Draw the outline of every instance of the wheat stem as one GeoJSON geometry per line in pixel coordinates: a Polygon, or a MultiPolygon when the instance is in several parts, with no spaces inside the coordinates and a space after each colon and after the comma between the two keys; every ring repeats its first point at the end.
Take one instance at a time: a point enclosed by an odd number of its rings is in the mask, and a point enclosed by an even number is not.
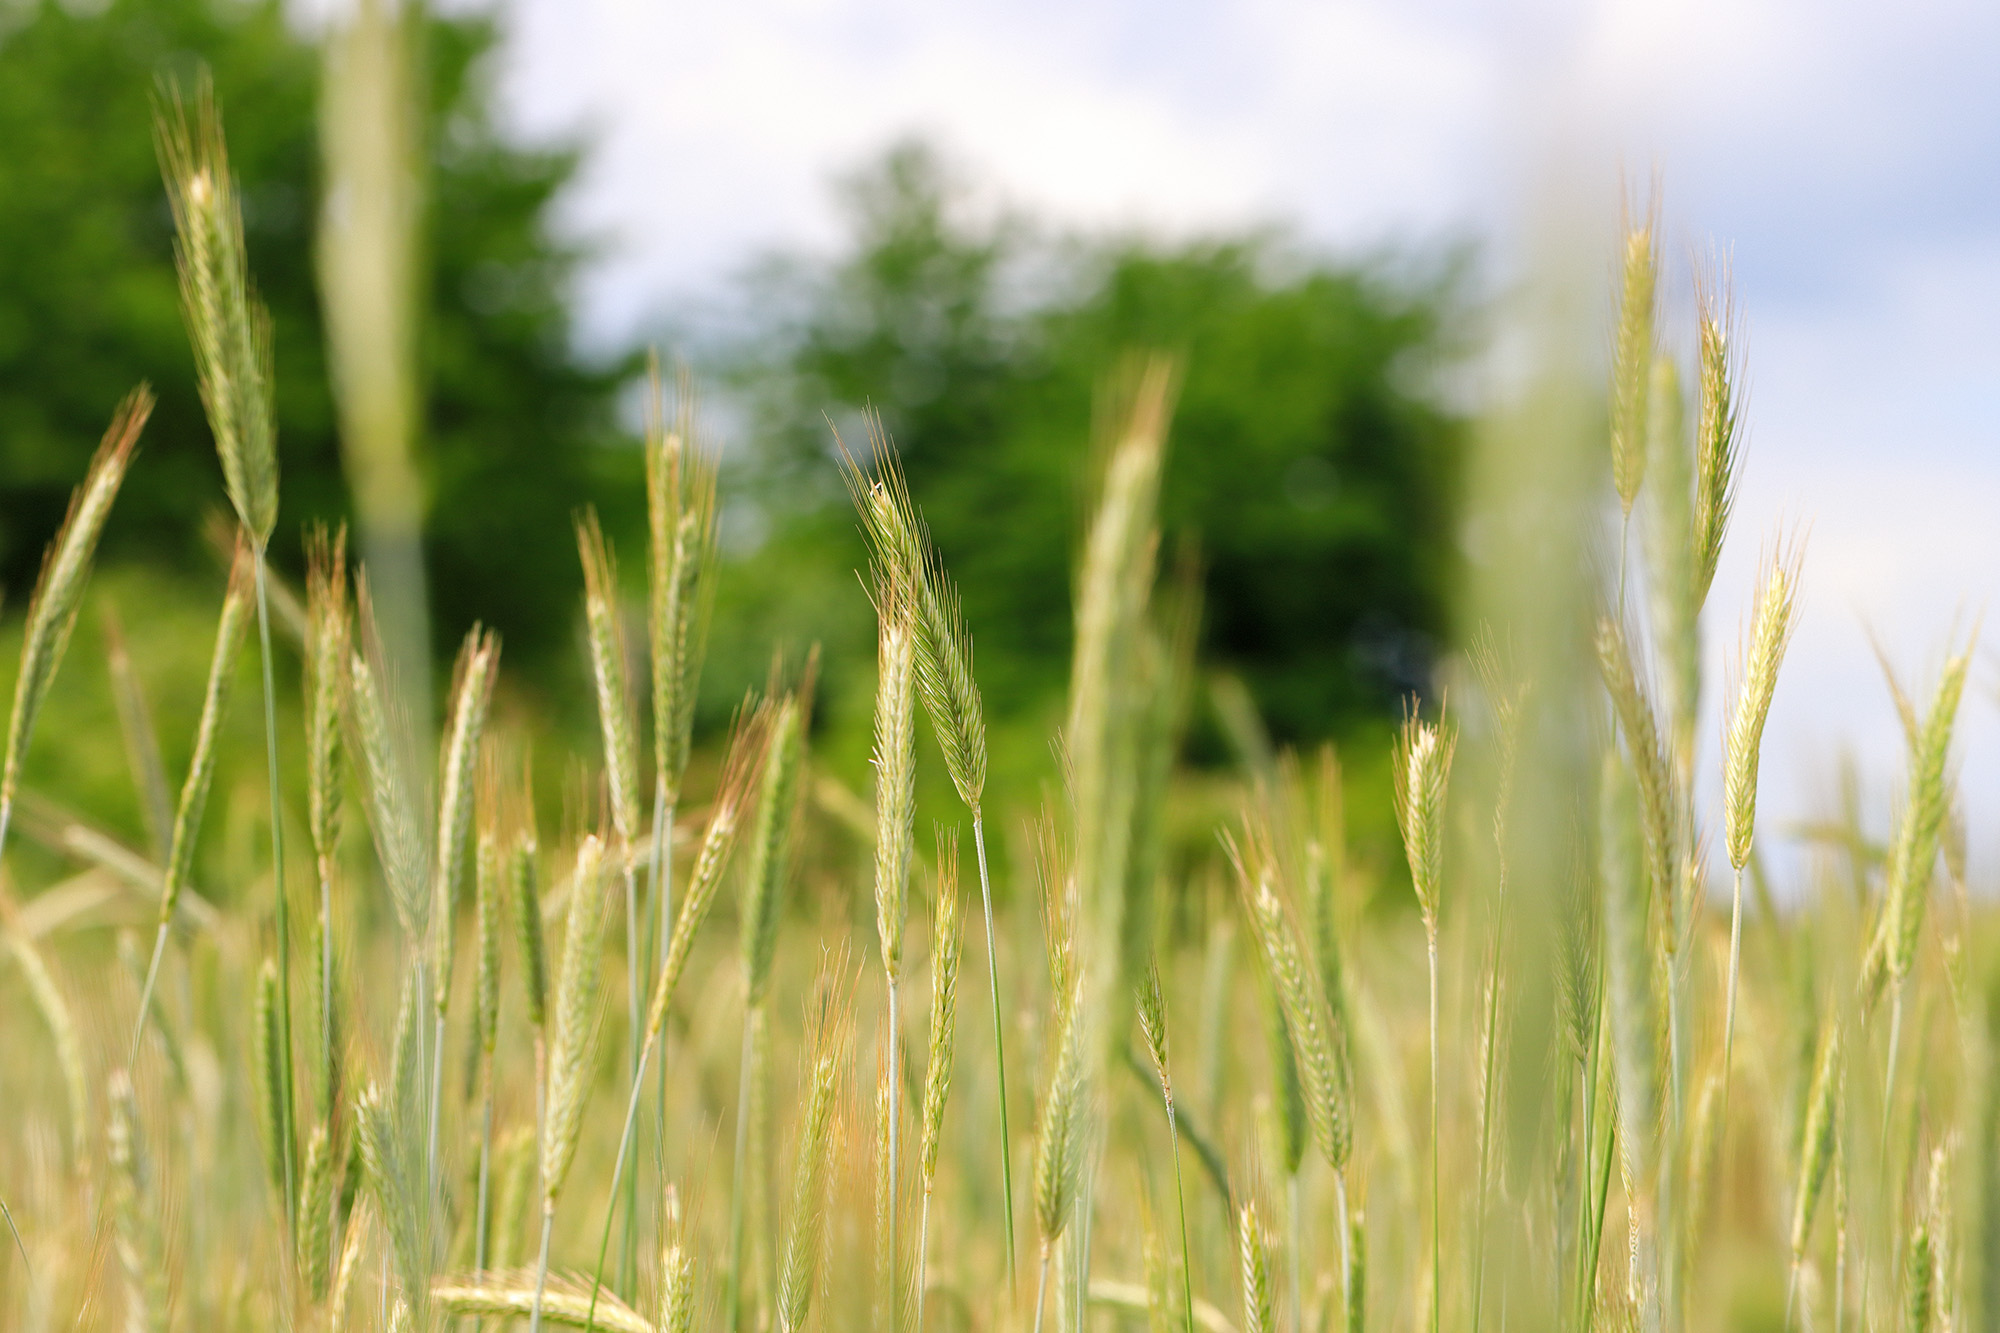
{"type": "Polygon", "coordinates": [[[915,1333],[923,1333],[926,1286],[926,1272],[930,1211],[933,1191],[930,1184],[926,1181],[920,1205],[915,1275],[915,1301],[916,1315],[914,1325],[915,1333]]]}
{"type": "Polygon", "coordinates": [[[983,832],[983,814],[976,805],[973,809],[972,829],[979,871],[985,927],[995,1049],[1003,1188],[1004,1219],[1010,1294],[1016,1269],[1014,1208],[1011,1184],[1011,1136],[1009,1130],[1003,1014],[997,972],[997,949],[986,847],[983,832]]]}
{"type": "Polygon", "coordinates": [[[1740,961],[1744,871],[1740,865],[1733,870],[1733,880],[1730,939],[1725,1007],[1725,1022],[1720,1112],[1725,1129],[1732,1069],[1733,1032],[1737,1002],[1740,961]]]}
{"type": "Polygon", "coordinates": [[[489,1191],[494,1102],[494,1063],[489,1053],[483,1073],[482,1117],[475,1218],[475,1270],[483,1274],[487,1268],[490,1195],[489,1191]]]}
{"type": "Polygon", "coordinates": [[[1044,1239],[1041,1252],[1037,1285],[1035,1311],[1034,1333],[1043,1333],[1045,1297],[1052,1250],[1052,1245],[1048,1239],[1044,1239]]]}
{"type": "Polygon", "coordinates": [[[549,1266],[549,1252],[555,1204],[553,1197],[545,1195],[539,1253],[537,1264],[535,1288],[530,1320],[530,1333],[538,1333],[541,1327],[549,1266]]]}
{"type": "Polygon", "coordinates": [[[1288,1268],[1292,1328],[1301,1330],[1305,1329],[1301,1273],[1304,1263],[1302,1235],[1299,1175],[1295,1172],[1286,1181],[1286,1198],[1289,1259],[1288,1268]]]}
{"type": "Polygon", "coordinates": [[[726,1282],[724,1328],[734,1331],[743,1328],[742,1284],[746,1222],[744,1200],[748,1149],[749,1109],[752,1090],[753,1040],[753,1010],[747,1007],[742,1027],[736,1124],[734,1134],[734,1156],[730,1210],[730,1260],[726,1282]]]}
{"type": "Polygon", "coordinates": [[[602,1285],[602,1276],[620,1183],[623,1178],[643,1087],[644,1074],[655,1042],[650,1032],[642,1044],[633,1077],[611,1183],[610,1197],[613,1202],[607,1208],[591,1290],[590,1304],[585,1323],[586,1333],[595,1326],[595,1311],[602,1285]]]}
{"type": "Polygon", "coordinates": [[[295,1111],[293,1085],[289,971],[289,909],[284,887],[282,795],[280,781],[265,550],[260,541],[253,556],[269,787],[273,888],[275,907],[274,927],[278,977],[277,1017],[282,1079],[279,1098],[283,1119],[278,1138],[283,1160],[286,1215],[289,1223],[296,1226],[297,1188],[293,1158],[295,1111]]]}
{"type": "Polygon", "coordinates": [[[1434,919],[1426,918],[1428,967],[1429,1024],[1432,1251],[1432,1292],[1430,1325],[1433,1333],[1439,1329],[1442,1290],[1440,1154],[1439,1077],[1439,961],[1437,928],[1434,919]]]}
{"type": "Polygon", "coordinates": [[[886,1098],[887,1124],[887,1210],[886,1226],[888,1253],[886,1268],[888,1275],[888,1326],[893,1331],[898,1324],[897,1225],[899,1210],[898,1177],[899,1150],[898,1135],[900,1116],[901,1090],[897,1080],[900,1051],[898,1008],[899,989],[895,975],[891,974],[887,982],[888,1094],[886,1098]]]}
{"type": "MultiPolygon", "coordinates": [[[[628,1013],[630,1029],[628,1042],[630,1075],[633,1089],[637,1090],[643,1077],[641,1062],[643,1015],[641,972],[650,973],[650,952],[639,935],[636,872],[629,849],[621,844],[626,923],[628,1013]]],[[[629,1301],[633,1297],[637,1255],[638,1173],[635,1169],[626,1179],[625,1220],[622,1240],[618,1294],[629,1301]]]]}

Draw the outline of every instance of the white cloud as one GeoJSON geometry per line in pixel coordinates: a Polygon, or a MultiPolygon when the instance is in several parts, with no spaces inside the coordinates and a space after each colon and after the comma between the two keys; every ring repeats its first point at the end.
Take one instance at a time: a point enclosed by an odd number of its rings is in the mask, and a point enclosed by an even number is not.
{"type": "MultiPolygon", "coordinates": [[[[1754,584],[1757,548],[1780,521],[1812,523],[1804,619],[1772,718],[1769,812],[1793,819],[1824,794],[1835,738],[1852,738],[1884,793],[1899,763],[1895,725],[1861,626],[1876,626],[1906,674],[1933,667],[1954,615],[1989,608],[2000,589],[2000,411],[1994,369],[2000,358],[2000,86],[1990,76],[2000,11],[1987,0],[1607,0],[1527,0],[1501,8],[1460,0],[1239,0],[1235,3],[1023,0],[745,0],[729,5],[664,4],[655,0],[517,0],[505,87],[518,122],[533,133],[587,127],[601,135],[584,183],[566,206],[571,224],[615,243],[588,283],[586,326],[615,339],[770,245],[831,242],[828,178],[910,129],[937,134],[1019,200],[1068,221],[1195,229],[1279,216],[1336,245],[1469,228],[1504,239],[1553,159],[1609,214],[1618,162],[1662,171],[1674,246],[1715,235],[1732,245],[1752,355],[1751,451],[1734,542],[1718,582],[1713,702],[1736,611],[1754,584]]],[[[1989,795],[2000,779],[2000,728],[1982,689],[1967,700],[1972,785],[1989,795]]]]}

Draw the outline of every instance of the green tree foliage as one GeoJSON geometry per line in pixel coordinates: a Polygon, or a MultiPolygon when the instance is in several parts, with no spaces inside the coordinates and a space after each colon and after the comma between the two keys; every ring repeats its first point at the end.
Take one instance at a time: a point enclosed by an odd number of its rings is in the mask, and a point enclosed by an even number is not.
{"type": "Polygon", "coordinates": [[[763,321],[734,369],[764,444],[755,507],[771,535],[730,588],[750,644],[777,631],[829,641],[829,663],[869,661],[865,604],[854,589],[798,569],[850,569],[862,559],[850,513],[827,464],[829,416],[851,449],[863,449],[861,412],[875,409],[895,442],[978,637],[980,677],[996,715],[1044,721],[1061,696],[1070,630],[1070,571],[1092,453],[1091,424],[1107,372],[1136,350],[1177,351],[1185,366],[1163,501],[1165,560],[1191,550],[1203,574],[1205,661],[1241,673],[1281,740],[1351,735],[1427,684],[1433,644],[1442,638],[1453,553],[1449,524],[1461,426],[1435,389],[1450,354],[1445,334],[1455,294],[1450,268],[1336,263],[1267,234],[1175,244],[1048,237],[1016,218],[984,217],[935,153],[906,143],[843,185],[849,248],[830,260],[785,259],[758,276],[763,321]]]}
{"type": "MultiPolygon", "coordinates": [[[[107,558],[205,567],[198,515],[222,505],[219,469],[203,418],[175,292],[170,221],[154,155],[151,104],[163,79],[189,89],[202,69],[213,73],[242,187],[252,273],[274,316],[283,508],[273,557],[297,572],[303,521],[342,516],[347,505],[325,363],[312,245],[317,216],[319,51],[274,0],[115,0],[100,7],[32,0],[0,11],[0,580],[19,606],[112,405],[138,379],[151,380],[161,399],[105,545],[107,558]]],[[[494,125],[489,75],[498,32],[489,17],[423,18],[430,139],[421,462],[427,486],[429,564],[438,642],[449,647],[474,618],[501,628],[514,669],[567,665],[576,570],[568,515],[582,503],[638,490],[636,456],[596,446],[613,438],[613,397],[629,366],[590,367],[572,352],[566,298],[581,253],[550,236],[548,208],[580,160],[572,146],[528,150],[502,141],[494,125]]]]}

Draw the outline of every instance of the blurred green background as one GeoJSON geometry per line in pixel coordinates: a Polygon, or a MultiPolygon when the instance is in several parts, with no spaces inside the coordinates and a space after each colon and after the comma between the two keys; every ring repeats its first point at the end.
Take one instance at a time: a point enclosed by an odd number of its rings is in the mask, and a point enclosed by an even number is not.
{"type": "MultiPolygon", "coordinates": [[[[1025,214],[971,207],[978,182],[914,140],[891,145],[836,184],[845,231],[834,251],[769,256],[731,288],[724,317],[667,338],[660,349],[693,365],[725,463],[724,553],[703,720],[710,735],[780,646],[795,661],[814,642],[825,655],[820,747],[835,777],[865,791],[873,617],[854,573],[865,557],[834,462],[834,435],[865,448],[864,412],[878,411],[963,594],[994,729],[995,791],[1028,802],[1053,775],[1049,746],[1068,672],[1070,568],[1089,480],[1096,405],[1108,375],[1136,352],[1176,352],[1185,366],[1163,504],[1163,560],[1199,572],[1205,681],[1237,681],[1279,743],[1340,742],[1353,764],[1371,765],[1405,697],[1428,687],[1456,559],[1450,532],[1464,423],[1448,403],[1468,316],[1462,254],[1327,256],[1274,229],[1193,241],[1059,231],[1025,214]]],[[[12,641],[41,555],[114,403],[135,380],[151,380],[162,400],[105,540],[103,588],[133,610],[131,636],[176,775],[222,576],[207,530],[223,496],[178,313],[168,216],[149,127],[155,89],[212,70],[241,180],[252,269],[275,318],[283,514],[273,554],[282,572],[299,573],[303,524],[347,512],[314,283],[319,52],[275,2],[124,0],[87,8],[43,0],[0,10],[0,568],[12,641]]],[[[593,504],[637,576],[644,530],[636,427],[643,347],[583,355],[571,324],[574,286],[589,249],[555,228],[552,211],[589,146],[513,143],[497,127],[495,17],[458,12],[421,17],[429,160],[421,442],[431,602],[440,663],[475,619],[501,629],[515,713],[553,719],[558,746],[594,755],[591,704],[582,682],[573,514],[593,504]]],[[[37,760],[42,782],[88,808],[135,811],[119,755],[77,756],[47,745],[37,760]]],[[[1239,688],[1203,686],[1185,756],[1198,771],[1246,744],[1239,688]]],[[[101,668],[66,676],[55,709],[108,710],[101,668]]]]}

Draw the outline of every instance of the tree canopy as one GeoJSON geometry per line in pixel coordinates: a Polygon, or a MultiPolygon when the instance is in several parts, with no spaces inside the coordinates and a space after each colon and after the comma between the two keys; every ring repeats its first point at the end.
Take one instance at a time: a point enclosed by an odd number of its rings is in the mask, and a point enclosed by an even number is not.
{"type": "Polygon", "coordinates": [[[1184,366],[1162,503],[1164,560],[1189,551],[1202,573],[1204,662],[1240,674],[1280,740],[1338,737],[1393,713],[1407,693],[1423,689],[1448,616],[1453,491],[1462,426],[1437,392],[1456,295],[1450,263],[1338,262],[1273,233],[1180,242],[1052,235],[1006,212],[985,212],[939,154],[912,142],[897,147],[841,186],[849,240],[833,258],[789,258],[766,266],[756,286],[763,319],[730,367],[756,429],[763,467],[751,493],[767,542],[732,591],[761,641],[774,629],[845,645],[862,665],[870,661],[865,605],[851,587],[861,548],[832,468],[829,423],[858,451],[863,410],[878,412],[963,596],[990,705],[998,714],[1046,716],[1059,707],[1070,638],[1070,571],[1089,478],[1093,416],[1108,373],[1137,350],[1176,353],[1184,366]]]}
{"type": "MultiPolygon", "coordinates": [[[[297,569],[304,521],[341,518],[347,505],[322,342],[313,245],[317,217],[319,52],[314,37],[293,27],[278,0],[114,0],[99,8],[32,0],[0,15],[0,468],[0,582],[21,602],[112,406],[139,379],[151,380],[160,400],[106,542],[106,557],[200,567],[202,514],[221,504],[220,472],[199,403],[176,293],[170,218],[153,150],[153,104],[162,89],[212,75],[241,184],[251,271],[274,322],[282,512],[273,557],[297,569]]],[[[489,72],[499,33],[489,16],[423,14],[420,23],[428,134],[427,298],[422,327],[423,412],[418,453],[427,488],[427,553],[439,641],[450,645],[475,618],[502,630],[512,666],[538,672],[566,657],[576,594],[570,515],[581,504],[637,492],[634,453],[598,447],[615,438],[614,399],[630,365],[591,366],[572,349],[568,295],[582,253],[550,232],[549,206],[577,169],[576,146],[523,148],[497,131],[489,72]]]]}

